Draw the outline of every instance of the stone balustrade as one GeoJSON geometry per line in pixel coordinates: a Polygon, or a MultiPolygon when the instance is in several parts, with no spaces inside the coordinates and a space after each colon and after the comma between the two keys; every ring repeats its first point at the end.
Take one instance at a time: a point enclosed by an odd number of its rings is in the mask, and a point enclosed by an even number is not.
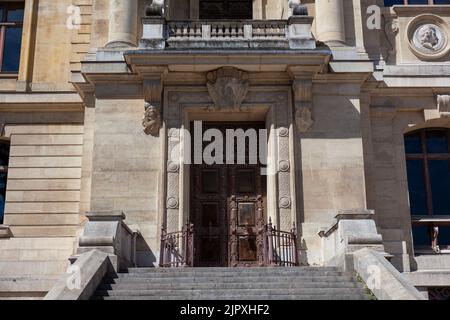
{"type": "Polygon", "coordinates": [[[248,49],[316,49],[316,42],[311,33],[312,17],[306,16],[293,16],[287,20],[229,20],[225,21],[201,20],[167,21],[161,17],[150,17],[143,19],[143,35],[140,46],[142,49],[189,48],[237,49],[241,48],[248,49]]]}

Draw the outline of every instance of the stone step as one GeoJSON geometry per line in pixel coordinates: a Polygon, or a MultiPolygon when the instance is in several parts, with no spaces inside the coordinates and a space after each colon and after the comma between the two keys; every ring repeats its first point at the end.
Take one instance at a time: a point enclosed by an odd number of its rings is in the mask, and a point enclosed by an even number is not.
{"type": "Polygon", "coordinates": [[[328,294],[322,295],[292,295],[288,294],[280,295],[270,295],[258,294],[256,295],[244,295],[216,296],[212,295],[206,296],[180,296],[176,295],[170,296],[120,296],[94,296],[92,300],[157,300],[161,301],[172,300],[226,300],[236,301],[281,300],[371,300],[367,295],[359,294],[352,294],[332,295],[328,294]]]}
{"type": "Polygon", "coordinates": [[[354,277],[349,275],[335,276],[306,276],[308,275],[294,277],[282,276],[272,276],[261,277],[257,276],[241,277],[237,276],[219,277],[220,276],[212,277],[134,277],[128,277],[118,273],[118,278],[113,279],[109,278],[104,280],[106,284],[133,283],[163,284],[166,283],[234,283],[238,282],[245,283],[257,283],[263,281],[267,283],[278,282],[284,282],[288,283],[295,282],[328,282],[332,283],[354,281],[354,277]]]}
{"type": "Polygon", "coordinates": [[[245,278],[248,277],[265,277],[269,276],[298,277],[305,276],[309,277],[316,276],[345,276],[350,274],[348,273],[334,271],[312,272],[303,271],[277,272],[272,273],[266,272],[245,272],[247,271],[233,273],[229,272],[225,272],[223,273],[210,271],[210,272],[184,271],[177,273],[161,273],[157,272],[137,273],[123,273],[119,274],[119,277],[126,278],[173,278],[171,279],[180,278],[193,277],[197,278],[206,277],[222,277],[220,278],[239,277],[245,278]]]}
{"type": "MultiPolygon", "coordinates": [[[[178,290],[223,289],[260,289],[265,290],[268,286],[268,284],[264,282],[260,283],[242,283],[238,282],[224,283],[210,282],[212,283],[168,283],[164,284],[146,283],[126,283],[114,284],[108,284],[104,283],[99,286],[99,290],[178,290]]],[[[305,282],[270,282],[270,288],[274,289],[315,288],[362,288],[358,283],[350,282],[305,282]]]]}
{"type": "Polygon", "coordinates": [[[184,268],[128,268],[128,273],[169,273],[169,274],[173,273],[177,274],[187,272],[195,272],[202,273],[207,272],[230,273],[238,273],[242,272],[251,273],[255,272],[258,273],[271,273],[306,272],[310,273],[315,272],[340,272],[340,269],[335,267],[305,267],[272,267],[248,268],[242,267],[232,268],[224,267],[214,268],[208,267],[190,268],[192,267],[184,268]]]}
{"type": "Polygon", "coordinates": [[[166,290],[108,290],[106,291],[98,290],[96,295],[101,296],[175,296],[173,295],[182,296],[209,296],[211,295],[216,297],[229,296],[241,296],[262,294],[267,296],[282,295],[337,295],[364,294],[364,289],[360,288],[311,288],[279,289],[251,289],[248,288],[244,289],[205,289],[185,290],[181,289],[173,290],[174,289],[166,290]]]}
{"type": "Polygon", "coordinates": [[[93,299],[106,300],[362,300],[371,299],[362,283],[358,282],[353,273],[343,272],[336,268],[302,267],[294,268],[166,268],[130,268],[127,273],[119,273],[115,278],[105,278],[97,290],[93,299]]]}

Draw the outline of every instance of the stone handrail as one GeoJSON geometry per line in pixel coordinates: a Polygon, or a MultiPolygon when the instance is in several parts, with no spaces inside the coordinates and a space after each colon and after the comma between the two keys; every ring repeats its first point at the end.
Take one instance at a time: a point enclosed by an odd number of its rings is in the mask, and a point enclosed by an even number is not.
{"type": "Polygon", "coordinates": [[[69,259],[72,263],[65,274],[63,274],[56,284],[48,293],[45,298],[47,300],[86,300],[91,297],[105,275],[109,274],[113,275],[118,272],[127,268],[136,266],[136,242],[139,232],[131,230],[124,221],[126,215],[122,212],[93,212],[86,214],[88,221],[84,227],[83,233],[79,240],[79,245],[76,254],[69,259]]]}
{"type": "Polygon", "coordinates": [[[100,284],[103,278],[107,275],[114,276],[116,273],[113,264],[111,260],[111,256],[98,250],[93,250],[80,255],[73,265],[72,264],[67,273],[63,274],[56,283],[45,296],[43,300],[87,300],[91,298],[100,284]]]}
{"type": "Polygon", "coordinates": [[[425,299],[415,287],[410,284],[407,280],[389,261],[392,256],[385,252],[382,236],[378,233],[374,219],[374,211],[363,209],[355,209],[351,210],[340,210],[331,226],[319,231],[319,235],[322,240],[322,263],[326,266],[336,266],[348,271],[356,272],[379,300],[421,300],[425,299]]]}
{"type": "Polygon", "coordinates": [[[368,248],[364,248],[354,252],[353,255],[354,270],[367,285],[376,297],[380,300],[427,300],[380,252],[368,248]]]}

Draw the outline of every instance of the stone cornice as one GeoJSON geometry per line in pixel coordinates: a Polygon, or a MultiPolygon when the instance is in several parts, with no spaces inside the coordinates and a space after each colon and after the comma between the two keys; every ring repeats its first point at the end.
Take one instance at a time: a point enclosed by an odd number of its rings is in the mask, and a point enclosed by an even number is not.
{"type": "Polygon", "coordinates": [[[415,15],[425,13],[442,14],[446,14],[446,15],[450,14],[450,6],[446,5],[432,5],[434,6],[426,5],[410,5],[406,6],[402,5],[395,5],[397,6],[393,6],[392,10],[397,14],[402,16],[409,15],[415,15]]]}

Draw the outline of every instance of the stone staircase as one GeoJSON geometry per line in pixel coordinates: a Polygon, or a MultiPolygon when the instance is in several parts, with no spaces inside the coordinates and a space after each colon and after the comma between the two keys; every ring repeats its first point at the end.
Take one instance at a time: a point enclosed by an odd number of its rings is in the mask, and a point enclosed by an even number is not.
{"type": "Polygon", "coordinates": [[[371,296],[363,283],[358,282],[354,274],[343,272],[336,268],[312,267],[284,268],[180,268],[176,269],[130,268],[127,273],[119,273],[116,278],[105,278],[97,290],[92,299],[97,300],[369,300],[371,296]]]}

